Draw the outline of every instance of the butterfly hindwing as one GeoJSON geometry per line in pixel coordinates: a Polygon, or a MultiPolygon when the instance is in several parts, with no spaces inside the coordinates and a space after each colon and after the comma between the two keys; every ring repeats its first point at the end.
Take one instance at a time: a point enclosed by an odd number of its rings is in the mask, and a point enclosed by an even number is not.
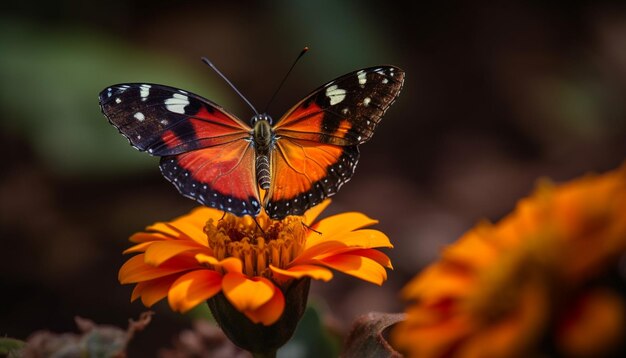
{"type": "Polygon", "coordinates": [[[161,159],[160,165],[161,171],[165,178],[174,184],[181,194],[197,201],[207,206],[239,215],[257,215],[260,211],[259,195],[256,181],[254,177],[255,153],[251,142],[243,140],[238,140],[223,144],[192,151],[174,156],[166,156],[161,159]]]}
{"type": "Polygon", "coordinates": [[[100,93],[100,104],[103,112],[109,120],[130,142],[137,149],[159,156],[173,155],[204,147],[217,145],[239,139],[249,137],[250,127],[214,103],[195,94],[175,88],[161,85],[136,83],[116,85],[109,87],[100,93]]]}
{"type": "Polygon", "coordinates": [[[352,72],[322,86],[303,99],[280,119],[274,128],[278,138],[272,156],[272,180],[270,188],[264,201],[266,209],[271,217],[278,218],[287,215],[299,215],[325,198],[334,195],[352,176],[359,158],[358,145],[369,140],[385,112],[398,96],[403,84],[404,72],[398,68],[390,66],[379,66],[352,72]]]}
{"type": "Polygon", "coordinates": [[[301,215],[309,208],[319,203],[324,199],[335,194],[343,184],[347,182],[353,175],[359,156],[358,146],[340,146],[297,139],[285,138],[277,142],[275,151],[272,155],[272,182],[265,207],[269,216],[273,218],[280,218],[290,215],[301,215]]]}

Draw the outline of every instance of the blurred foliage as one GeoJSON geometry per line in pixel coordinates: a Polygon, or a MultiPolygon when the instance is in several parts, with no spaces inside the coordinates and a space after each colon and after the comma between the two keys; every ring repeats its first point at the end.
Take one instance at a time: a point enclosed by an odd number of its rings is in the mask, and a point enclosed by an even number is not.
{"type": "Polygon", "coordinates": [[[24,347],[25,343],[24,341],[19,340],[11,338],[4,337],[0,337],[0,355],[10,357],[19,357],[19,350],[24,347]]]}
{"type": "Polygon", "coordinates": [[[58,174],[81,173],[105,174],[109,172],[131,171],[150,166],[154,169],[156,164],[147,155],[138,153],[109,124],[99,110],[98,93],[110,85],[123,82],[153,82],[175,85],[183,82],[188,88],[201,89],[203,93],[214,93],[218,91],[208,85],[210,77],[207,69],[199,60],[196,70],[187,69],[171,55],[151,52],[85,29],[43,31],[35,25],[5,18],[0,20],[0,76],[0,106],[5,117],[0,123],[4,130],[18,133],[30,142],[36,152],[50,168],[58,174]]]}
{"type": "Polygon", "coordinates": [[[55,333],[43,330],[33,333],[25,343],[17,355],[27,357],[126,357],[126,350],[135,333],[144,329],[149,325],[153,312],[143,312],[137,321],[129,318],[128,328],[124,329],[110,325],[100,325],[88,319],[75,316],[75,321],[81,333],[55,333]]]}
{"type": "Polygon", "coordinates": [[[357,2],[339,2],[331,0],[313,1],[285,1],[276,7],[280,19],[285,22],[285,25],[297,31],[287,33],[295,42],[301,39],[307,39],[306,45],[317,51],[320,49],[334,56],[321,56],[320,60],[325,61],[321,65],[327,68],[334,68],[345,71],[357,68],[387,63],[398,49],[393,47],[393,39],[386,38],[385,19],[379,18],[357,2]],[[324,19],[322,26],[318,20],[324,19]],[[366,61],[374,61],[372,64],[366,61]]]}
{"type": "Polygon", "coordinates": [[[188,312],[183,316],[186,316],[191,321],[197,320],[199,319],[208,320],[211,322],[215,323],[215,321],[212,316],[209,308],[207,304],[203,303],[204,304],[200,304],[188,312]]]}

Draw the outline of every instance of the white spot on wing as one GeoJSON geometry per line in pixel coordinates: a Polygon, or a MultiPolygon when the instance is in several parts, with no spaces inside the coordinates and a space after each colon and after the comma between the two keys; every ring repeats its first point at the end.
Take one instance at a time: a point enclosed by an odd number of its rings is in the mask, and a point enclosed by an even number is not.
{"type": "Polygon", "coordinates": [[[149,95],[150,90],[151,86],[149,85],[145,85],[145,84],[140,86],[140,96],[142,99],[142,101],[145,101],[149,95]]]}
{"type": "Polygon", "coordinates": [[[332,106],[342,102],[345,99],[346,95],[346,90],[338,88],[338,86],[336,85],[332,85],[327,88],[325,93],[327,97],[328,97],[330,101],[330,105],[332,106]]]}
{"type": "Polygon", "coordinates": [[[133,117],[140,121],[143,121],[145,118],[144,114],[140,112],[136,112],[133,117]]]}
{"type": "Polygon", "coordinates": [[[367,75],[365,71],[362,70],[357,73],[358,81],[362,88],[366,83],[367,81],[367,75]]]}
{"type": "Polygon", "coordinates": [[[363,104],[364,106],[368,106],[371,101],[371,98],[367,97],[365,99],[364,97],[363,104]]]}
{"type": "Polygon", "coordinates": [[[170,111],[175,113],[184,114],[185,112],[184,108],[189,104],[189,100],[187,96],[179,93],[174,93],[171,98],[166,99],[164,103],[165,103],[166,109],[170,111]]]}
{"type": "Polygon", "coordinates": [[[121,100],[118,96],[115,100],[115,101],[117,104],[121,103],[121,100]]]}

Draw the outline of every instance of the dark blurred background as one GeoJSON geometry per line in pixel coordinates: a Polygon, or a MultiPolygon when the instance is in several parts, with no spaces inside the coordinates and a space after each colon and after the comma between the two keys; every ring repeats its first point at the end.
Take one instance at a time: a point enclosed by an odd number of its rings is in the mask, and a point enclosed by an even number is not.
{"type": "MultiPolygon", "coordinates": [[[[128,303],[132,286],[120,286],[116,278],[130,234],[155,221],[167,220],[185,213],[197,204],[183,197],[159,174],[157,159],[133,150],[100,113],[96,95],[108,85],[121,82],[154,82],[179,87],[208,97],[247,120],[252,112],[199,58],[208,56],[257,107],[263,108],[298,52],[306,45],[311,49],[298,65],[269,111],[276,118],[312,89],[340,75],[370,65],[393,64],[406,70],[405,89],[384,119],[372,140],[361,147],[362,157],[354,179],[336,196],[329,213],[356,209],[380,220],[378,228],[388,234],[396,247],[388,252],[396,268],[382,288],[339,274],[329,283],[313,283],[311,300],[326,322],[344,333],[356,315],[370,311],[401,311],[398,290],[424,265],[436,258],[440,249],[482,219],[497,220],[510,211],[518,199],[531,192],[538,177],[549,177],[560,182],[591,171],[604,171],[618,166],[626,157],[626,5],[620,1],[575,1],[551,6],[541,1],[415,2],[405,6],[395,2],[365,1],[280,1],[252,2],[112,0],[88,3],[76,0],[56,2],[4,2],[0,7],[0,149],[4,156],[0,173],[0,335],[24,339],[34,330],[73,331],[75,314],[122,327],[145,308],[139,303],[128,303]]],[[[181,329],[189,326],[189,318],[172,312],[163,302],[155,306],[157,315],[147,331],[138,335],[135,350],[146,354],[168,344],[181,329]]]]}

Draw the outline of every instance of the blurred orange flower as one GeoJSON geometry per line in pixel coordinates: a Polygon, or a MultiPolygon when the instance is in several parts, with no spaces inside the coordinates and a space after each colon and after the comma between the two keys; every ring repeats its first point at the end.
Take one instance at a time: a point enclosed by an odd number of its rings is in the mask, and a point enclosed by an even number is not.
{"type": "Polygon", "coordinates": [[[520,201],[515,211],[496,224],[482,223],[462,236],[457,242],[444,250],[439,261],[428,267],[402,290],[403,298],[412,302],[407,309],[407,319],[395,327],[391,339],[397,349],[411,357],[511,357],[536,356],[540,354],[583,357],[596,357],[611,353],[623,342],[626,325],[626,307],[623,295],[608,282],[607,278],[618,276],[618,263],[626,248],[626,164],[621,169],[602,175],[588,175],[558,187],[544,180],[533,195],[520,201]]]}
{"type": "Polygon", "coordinates": [[[303,216],[291,216],[279,221],[272,220],[263,212],[255,220],[248,216],[239,217],[206,207],[197,208],[189,214],[165,223],[155,223],[142,232],[135,234],[129,239],[136,244],[124,252],[137,254],[128,260],[119,270],[119,279],[122,284],[136,284],[131,300],[140,299],[148,307],[166,297],[171,308],[176,311],[185,312],[220,293],[240,312],[253,322],[268,326],[276,322],[282,315],[285,307],[285,289],[295,280],[310,278],[327,281],[334,277],[331,268],[381,286],[387,277],[385,268],[392,268],[389,257],[374,248],[393,247],[386,235],[377,230],[361,229],[378,222],[356,212],[338,214],[314,223],[318,215],[330,204],[328,200],[306,212],[303,216]]]}

